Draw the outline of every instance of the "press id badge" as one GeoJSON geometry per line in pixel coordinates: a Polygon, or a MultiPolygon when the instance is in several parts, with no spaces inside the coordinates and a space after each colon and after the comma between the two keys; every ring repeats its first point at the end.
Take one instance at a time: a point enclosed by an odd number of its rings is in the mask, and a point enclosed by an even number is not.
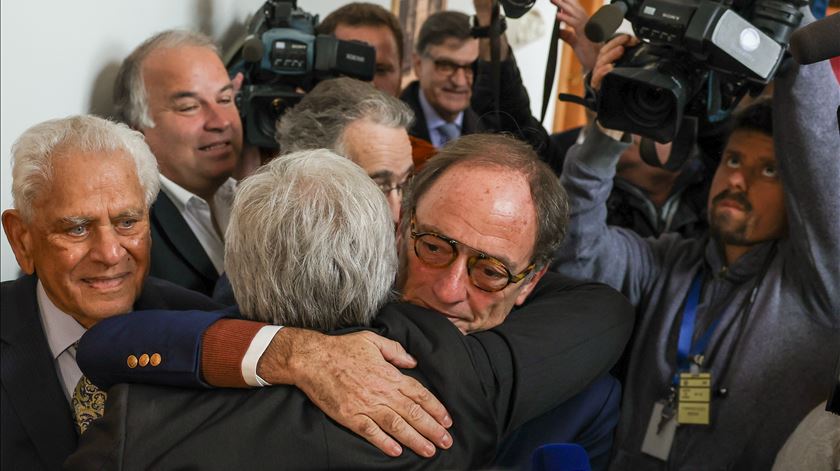
{"type": "Polygon", "coordinates": [[[711,387],[711,374],[708,372],[683,372],[679,374],[679,381],[677,401],[677,422],[682,425],[710,425],[711,387]]]}

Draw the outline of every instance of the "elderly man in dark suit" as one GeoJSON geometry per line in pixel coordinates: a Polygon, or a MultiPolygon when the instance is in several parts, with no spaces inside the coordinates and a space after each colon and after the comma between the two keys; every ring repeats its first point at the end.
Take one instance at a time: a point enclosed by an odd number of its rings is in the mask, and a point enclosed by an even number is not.
{"type": "Polygon", "coordinates": [[[217,305],[205,297],[160,280],[146,279],[149,260],[149,207],[157,194],[159,185],[155,160],[140,134],[124,126],[91,116],[77,116],[38,124],[25,132],[12,147],[14,208],[3,212],[3,225],[19,265],[27,275],[2,284],[2,469],[58,469],[63,460],[76,448],[77,429],[84,421],[80,397],[85,381],[75,359],[75,344],[87,328],[104,318],[136,309],[212,308],[217,305]]]}
{"type": "MultiPolygon", "coordinates": [[[[410,242],[418,258],[407,262],[424,264],[426,273],[441,271],[461,274],[469,286],[486,294],[476,301],[474,318],[461,318],[462,308],[441,309],[450,319],[415,305],[389,304],[372,323],[381,333],[404,344],[420,362],[413,374],[436,392],[453,413],[453,447],[426,461],[413,452],[391,459],[321,414],[298,390],[284,387],[249,391],[209,392],[122,384],[112,389],[105,418],[93,426],[68,468],[148,469],[158,464],[205,469],[335,468],[374,467],[401,469],[419,467],[451,467],[462,469],[489,464],[501,439],[521,424],[565,400],[570,394],[568,382],[557,380],[570,371],[569,360],[594,362],[590,372],[565,378],[572,384],[606,369],[621,350],[593,352],[596,342],[582,341],[579,334],[592,328],[621,347],[632,324],[625,300],[600,286],[585,290],[594,297],[571,297],[561,306],[521,313],[494,330],[463,337],[462,332],[481,330],[500,324],[513,304],[522,304],[545,272],[547,251],[562,235],[555,234],[535,253],[531,248],[538,232],[536,211],[528,190],[534,179],[540,182],[543,215],[563,228],[563,193],[550,171],[527,153],[505,158],[517,170],[457,165],[437,181],[423,177],[439,175],[434,164],[418,176],[419,185],[448,185],[464,171],[482,173],[477,185],[507,183],[492,196],[484,192],[475,202],[483,219],[498,227],[493,244],[463,228],[458,237],[495,254],[479,256],[473,249],[439,234],[458,231],[453,219],[434,215],[448,205],[435,189],[419,202],[411,219],[410,242]],[[605,315],[590,316],[582,304],[597,303],[605,315]],[[548,331],[569,334],[565,341],[544,333],[548,331]],[[514,234],[504,231],[511,223],[522,229],[514,234]],[[486,205],[497,206],[495,215],[483,211],[486,205]],[[508,202],[511,215],[495,203],[508,202]],[[261,444],[266,437],[273,437],[271,447],[261,444]]],[[[244,182],[234,204],[226,254],[227,270],[243,317],[270,323],[327,330],[367,325],[389,296],[397,265],[396,252],[382,249],[395,244],[385,200],[363,171],[346,160],[321,149],[282,156],[244,182]]],[[[414,301],[413,285],[414,279],[403,283],[404,296],[414,301]]],[[[503,138],[490,140],[492,146],[524,146],[503,138]]],[[[140,321],[160,314],[155,312],[130,315],[140,321]]]]}

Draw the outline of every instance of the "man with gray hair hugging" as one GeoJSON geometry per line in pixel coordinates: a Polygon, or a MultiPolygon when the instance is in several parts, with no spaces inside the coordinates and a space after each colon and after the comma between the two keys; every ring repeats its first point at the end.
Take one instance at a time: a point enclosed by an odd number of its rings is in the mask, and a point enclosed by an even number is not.
{"type": "Polygon", "coordinates": [[[277,123],[277,139],[282,153],[311,149],[326,148],[346,157],[364,169],[386,196],[394,223],[398,222],[403,189],[414,173],[411,144],[407,130],[414,120],[414,113],[405,103],[375,88],[369,83],[349,78],[338,78],[321,82],[294,107],[286,112],[277,123]]]}
{"type": "MultiPolygon", "coordinates": [[[[411,303],[389,303],[397,266],[393,230],[383,195],[359,167],[325,150],[314,150],[279,157],[243,183],[235,199],[226,251],[227,268],[242,316],[285,326],[334,331],[345,327],[370,325],[379,333],[402,344],[417,360],[418,368],[406,372],[428,386],[453,414],[453,446],[427,459],[410,452],[393,459],[326,417],[297,389],[283,386],[245,391],[203,391],[123,384],[111,388],[104,418],[94,423],[84,436],[78,452],[67,463],[69,469],[146,469],[164,465],[168,468],[227,469],[310,468],[471,468],[489,464],[502,440],[522,424],[556,406],[573,394],[569,384],[580,380],[583,359],[611,364],[632,328],[626,302],[611,291],[596,290],[601,296],[585,300],[605,314],[597,317],[578,306],[583,300],[559,302],[532,301],[535,308],[518,310],[514,320],[467,336],[447,317],[411,303]],[[600,358],[593,345],[619,344],[612,358],[600,358]],[[600,340],[592,342],[579,338],[590,327],[600,340]],[[577,358],[578,367],[570,368],[571,359],[577,358]]],[[[495,257],[470,257],[471,284],[507,297],[534,281],[534,277],[500,280],[493,271],[503,267],[495,257]]],[[[412,230],[411,246],[420,244],[427,264],[443,236],[412,230]]],[[[106,326],[85,339],[92,343],[106,336],[119,345],[132,329],[111,330],[106,326]]],[[[144,324],[163,325],[156,317],[167,313],[151,311],[124,317],[144,324]]],[[[505,138],[490,138],[487,144],[502,145],[505,138]]],[[[559,199],[564,197],[559,186],[552,186],[559,199]]],[[[515,192],[520,193],[524,181],[518,179],[515,192]]],[[[467,263],[457,256],[459,271],[467,263]]],[[[522,162],[526,165],[534,159],[530,154],[522,162]]],[[[422,174],[437,175],[433,167],[422,174]]],[[[492,172],[504,172],[492,163],[492,172]]]]}
{"type": "MultiPolygon", "coordinates": [[[[394,224],[398,224],[403,190],[413,175],[415,170],[412,158],[412,149],[407,130],[414,118],[413,112],[404,102],[375,88],[369,83],[350,78],[342,77],[321,82],[278,120],[276,136],[281,155],[297,151],[325,148],[349,159],[364,170],[386,197],[394,224]]],[[[235,301],[228,277],[224,273],[217,282],[212,299],[225,305],[234,305],[235,301]]]]}

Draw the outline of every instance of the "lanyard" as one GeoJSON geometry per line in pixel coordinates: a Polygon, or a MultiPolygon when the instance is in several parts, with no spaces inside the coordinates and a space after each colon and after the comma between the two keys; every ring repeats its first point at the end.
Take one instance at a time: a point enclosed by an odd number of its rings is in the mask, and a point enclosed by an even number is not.
{"type": "MultiPolygon", "coordinates": [[[[695,356],[704,354],[712,336],[724,316],[719,314],[701,336],[692,344],[693,337],[696,321],[696,312],[701,292],[703,277],[702,267],[694,277],[686,302],[682,318],[678,340],[677,357],[677,367],[672,377],[673,386],[679,384],[679,373],[690,369],[691,361],[695,356]]],[[[755,283],[750,292],[739,307],[737,315],[740,319],[734,350],[737,350],[742,335],[744,330],[748,315],[755,301],[759,289],[778,247],[774,241],[767,255],[755,283]]],[[[722,367],[720,379],[722,380],[728,370],[730,363],[735,352],[733,351],[726,359],[722,367]]]]}
{"type": "Polygon", "coordinates": [[[696,342],[692,343],[696,321],[697,305],[698,305],[702,286],[703,274],[702,269],[694,277],[684,308],[678,341],[677,358],[677,365],[679,370],[688,370],[690,366],[690,361],[696,355],[704,353],[708,345],[712,335],[720,322],[723,316],[718,316],[714,321],[698,339],[696,342]]]}
{"type": "Polygon", "coordinates": [[[697,306],[699,302],[703,281],[703,273],[702,268],[694,277],[684,306],[677,347],[677,370],[673,377],[673,384],[679,384],[679,371],[686,371],[690,370],[691,360],[697,355],[702,355],[705,351],[714,332],[724,316],[717,316],[702,335],[698,338],[696,342],[692,342],[696,322],[697,306]]]}

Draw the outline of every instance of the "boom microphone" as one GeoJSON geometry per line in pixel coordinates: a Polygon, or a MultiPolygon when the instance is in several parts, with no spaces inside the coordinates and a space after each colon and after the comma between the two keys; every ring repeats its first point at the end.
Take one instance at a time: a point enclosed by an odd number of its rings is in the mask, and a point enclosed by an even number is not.
{"type": "Polygon", "coordinates": [[[790,51],[795,61],[803,66],[840,56],[840,13],[835,13],[801,28],[795,31],[790,38],[790,51]]]}
{"type": "Polygon", "coordinates": [[[627,3],[619,1],[602,7],[589,19],[584,28],[585,35],[590,41],[598,43],[603,42],[610,38],[620,26],[628,9],[627,3]]]}

